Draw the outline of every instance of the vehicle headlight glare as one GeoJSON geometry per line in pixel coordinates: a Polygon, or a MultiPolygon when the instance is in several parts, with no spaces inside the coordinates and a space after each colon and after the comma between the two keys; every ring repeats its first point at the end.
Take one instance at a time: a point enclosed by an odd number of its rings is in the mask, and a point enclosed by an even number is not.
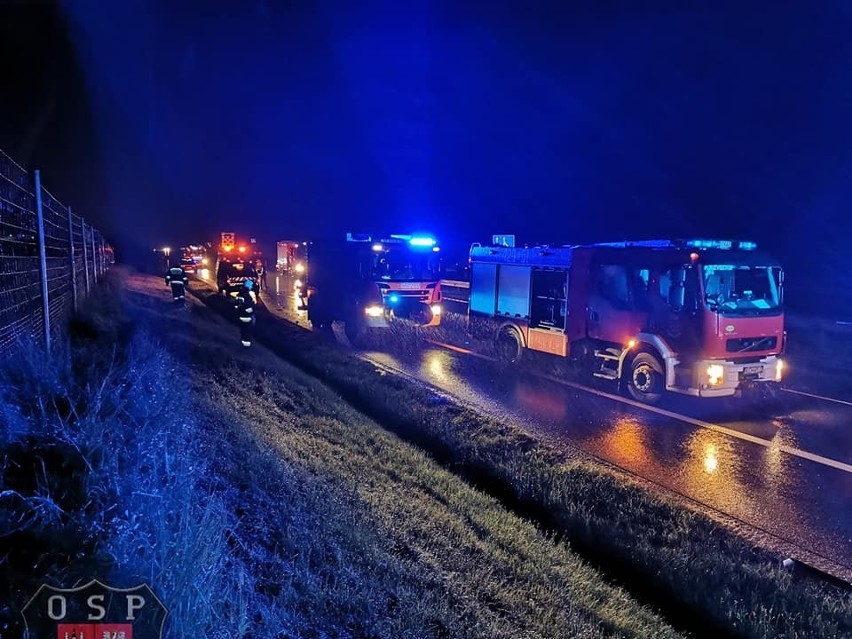
{"type": "Polygon", "coordinates": [[[718,385],[722,383],[724,374],[724,366],[717,364],[712,364],[707,367],[706,373],[708,378],[709,385],[718,385]]]}
{"type": "Polygon", "coordinates": [[[294,268],[295,272],[300,274],[304,272],[305,268],[304,264],[300,263],[297,263],[294,268]]]}
{"type": "Polygon", "coordinates": [[[365,307],[365,314],[370,317],[379,317],[383,315],[384,311],[383,307],[378,305],[373,305],[365,307]]]}
{"type": "Polygon", "coordinates": [[[782,381],[783,372],[785,367],[785,363],[782,359],[777,359],[775,367],[775,381],[778,382],[782,381]]]}
{"type": "Polygon", "coordinates": [[[440,304],[432,304],[430,308],[431,311],[434,316],[440,316],[442,312],[442,308],[440,304]]]}

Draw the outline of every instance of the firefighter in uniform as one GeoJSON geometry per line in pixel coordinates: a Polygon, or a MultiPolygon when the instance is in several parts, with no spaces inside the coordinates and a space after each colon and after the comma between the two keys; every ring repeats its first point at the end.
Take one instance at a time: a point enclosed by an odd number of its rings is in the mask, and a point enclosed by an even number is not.
{"type": "Polygon", "coordinates": [[[173,298],[175,302],[179,302],[185,299],[185,288],[188,283],[188,278],[182,267],[176,265],[169,268],[165,276],[165,281],[166,285],[171,287],[173,298]]]}
{"type": "Polygon", "coordinates": [[[244,347],[250,347],[252,331],[254,325],[256,321],[255,312],[255,302],[253,294],[254,282],[248,278],[242,287],[237,293],[235,301],[235,307],[237,311],[240,324],[241,342],[244,347]]]}
{"type": "Polygon", "coordinates": [[[258,277],[258,295],[261,290],[267,290],[267,275],[264,263],[262,260],[258,259],[255,263],[255,269],[257,273],[258,277]]]}

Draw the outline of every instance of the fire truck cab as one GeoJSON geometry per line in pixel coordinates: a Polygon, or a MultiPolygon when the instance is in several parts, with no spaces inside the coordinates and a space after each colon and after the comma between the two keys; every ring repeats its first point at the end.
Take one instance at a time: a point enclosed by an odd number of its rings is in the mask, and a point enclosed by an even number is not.
{"type": "Polygon", "coordinates": [[[756,250],[755,243],[724,240],[657,240],[558,247],[511,248],[491,246],[472,246],[469,316],[483,318],[495,333],[498,352],[504,360],[515,361],[528,349],[576,359],[585,364],[594,376],[620,382],[635,400],[654,404],[666,391],[702,397],[734,396],[749,388],[781,381],[784,363],[779,357],[784,348],[783,271],[777,262],[756,250]]]}
{"type": "Polygon", "coordinates": [[[369,328],[388,328],[390,322],[397,318],[404,318],[426,326],[439,325],[441,316],[438,247],[435,239],[429,236],[395,235],[379,239],[370,236],[348,233],[346,239],[310,242],[308,246],[306,279],[308,320],[317,327],[329,326],[335,320],[344,320],[348,339],[355,341],[369,328]]]}

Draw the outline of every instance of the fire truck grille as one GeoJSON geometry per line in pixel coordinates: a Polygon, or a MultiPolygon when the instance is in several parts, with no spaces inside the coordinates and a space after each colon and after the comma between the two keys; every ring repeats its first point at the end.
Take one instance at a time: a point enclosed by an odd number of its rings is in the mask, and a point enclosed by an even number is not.
{"type": "Polygon", "coordinates": [[[777,337],[773,336],[755,337],[731,338],[726,341],[726,351],[730,353],[737,353],[755,351],[762,351],[771,350],[775,348],[777,344],[777,337]]]}

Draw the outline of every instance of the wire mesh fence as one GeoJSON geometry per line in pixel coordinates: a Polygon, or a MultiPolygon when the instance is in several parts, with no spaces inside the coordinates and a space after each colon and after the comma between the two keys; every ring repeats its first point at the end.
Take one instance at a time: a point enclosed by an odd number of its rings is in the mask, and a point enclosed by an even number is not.
{"type": "Polygon", "coordinates": [[[112,247],[108,245],[100,232],[89,225],[42,186],[39,170],[30,174],[0,150],[0,352],[7,350],[17,340],[28,337],[43,340],[49,350],[52,337],[64,326],[66,319],[114,261],[112,247]]]}

